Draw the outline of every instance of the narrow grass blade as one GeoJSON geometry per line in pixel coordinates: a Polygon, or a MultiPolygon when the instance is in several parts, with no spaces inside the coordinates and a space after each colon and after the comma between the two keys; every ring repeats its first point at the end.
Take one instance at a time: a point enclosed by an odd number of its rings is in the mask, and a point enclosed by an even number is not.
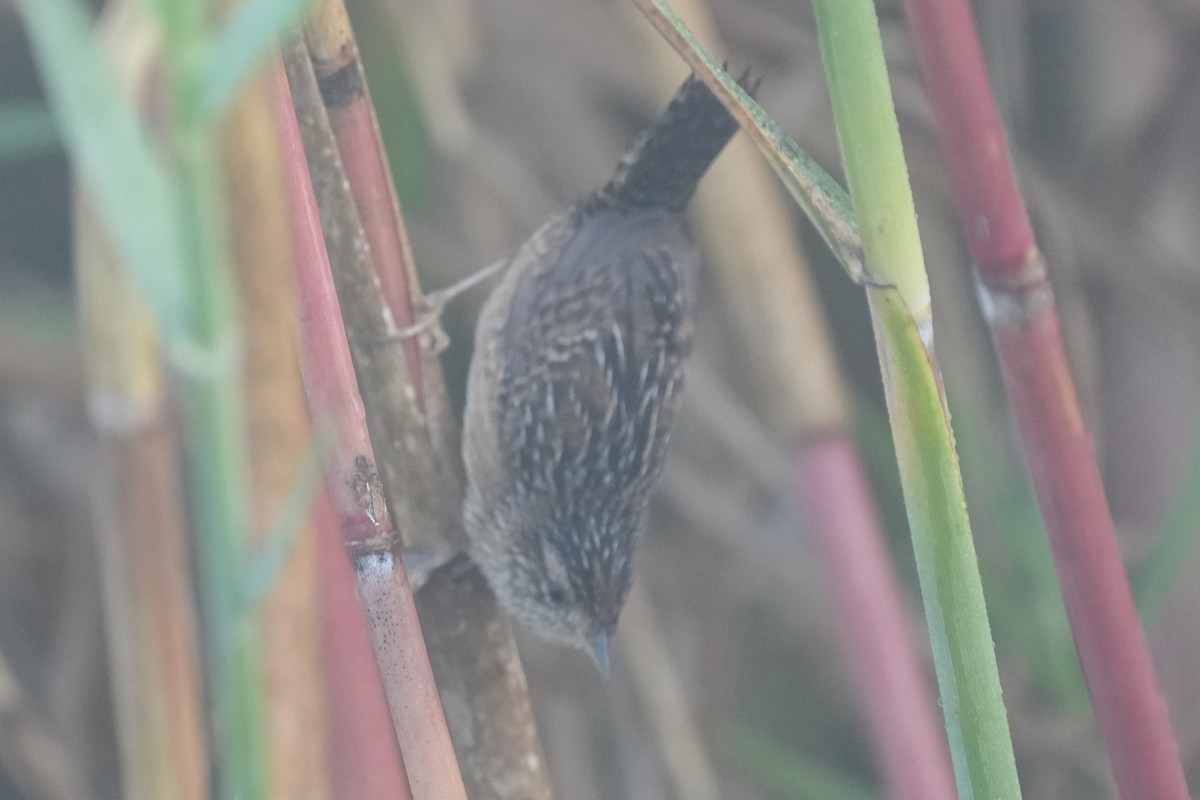
{"type": "Polygon", "coordinates": [[[133,106],[123,98],[115,77],[89,31],[89,21],[79,0],[17,0],[61,135],[84,180],[97,199],[97,208],[126,262],[137,287],[149,305],[168,344],[181,333],[184,313],[177,188],[170,174],[157,159],[133,106]]]}
{"type": "Polygon", "coordinates": [[[216,116],[228,105],[243,82],[254,69],[264,63],[269,53],[277,46],[282,35],[299,21],[315,0],[247,0],[233,13],[213,44],[206,58],[200,97],[201,111],[206,117],[216,116]]]}
{"type": "Polygon", "coordinates": [[[798,145],[703,47],[664,0],[634,0],[635,4],[663,36],[726,105],[793,195],[852,279],[860,283],[876,283],[866,272],[860,235],[851,202],[844,189],[809,156],[798,145]]]}

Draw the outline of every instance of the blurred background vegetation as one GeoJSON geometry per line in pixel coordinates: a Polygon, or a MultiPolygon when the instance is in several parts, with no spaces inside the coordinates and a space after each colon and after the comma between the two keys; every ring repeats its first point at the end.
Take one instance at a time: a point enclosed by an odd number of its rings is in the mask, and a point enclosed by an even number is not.
{"type": "MultiPolygon", "coordinates": [[[[1200,787],[1200,555],[1194,545],[1200,524],[1200,11],[1200,0],[977,0],[975,6],[1022,182],[1052,274],[1074,367],[1189,781],[1200,787]]],[[[803,537],[803,512],[790,506],[786,455],[754,419],[712,280],[705,279],[694,378],[640,559],[638,581],[657,609],[657,636],[673,659],[724,797],[873,798],[882,795],[831,617],[828,589],[803,537]]],[[[89,472],[94,469],[74,320],[69,177],[14,10],[0,2],[0,798],[36,798],[21,788],[30,753],[63,761],[92,798],[116,797],[118,778],[95,550],[89,525],[89,472]]],[[[351,0],[350,5],[425,287],[434,289],[506,254],[552,211],[598,186],[634,133],[653,118],[666,98],[652,87],[645,22],[618,1],[351,0]]],[[[1025,796],[1032,798],[1102,798],[1114,795],[1039,520],[977,303],[899,4],[880,0],[892,77],[933,286],[936,328],[1025,796]]],[[[605,686],[585,657],[521,636],[531,693],[561,798],[672,798],[673,790],[632,672],[644,668],[619,636],[612,680],[605,686]]],[[[803,145],[837,175],[837,147],[808,4],[778,0],[712,0],[711,7],[734,69],[751,64],[764,78],[758,99],[803,145]]],[[[854,414],[918,637],[924,637],[911,554],[864,301],[797,214],[841,364],[855,398],[854,414]]],[[[448,312],[447,376],[461,397],[475,311],[481,291],[448,312]]]]}

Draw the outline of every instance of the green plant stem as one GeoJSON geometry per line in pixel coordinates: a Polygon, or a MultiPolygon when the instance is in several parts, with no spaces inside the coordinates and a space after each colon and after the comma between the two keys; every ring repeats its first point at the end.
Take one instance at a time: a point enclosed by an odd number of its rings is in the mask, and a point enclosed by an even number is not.
{"type": "Polygon", "coordinates": [[[932,349],[931,316],[928,284],[873,0],[814,0],[818,29],[851,194],[858,217],[869,273],[895,288],[868,288],[892,427],[945,720],[960,794],[964,798],[1020,798],[1020,792],[996,663],[949,417],[932,349]]]}
{"type": "Polygon", "coordinates": [[[814,0],[822,52],[841,145],[850,193],[853,200],[870,274],[880,281],[894,285],[917,323],[925,323],[930,314],[930,297],[913,202],[873,4],[868,0],[814,0]]]}
{"type": "Polygon", "coordinates": [[[242,613],[240,602],[244,568],[247,515],[246,462],[238,338],[231,271],[222,224],[216,132],[202,117],[200,101],[209,31],[209,10],[205,0],[180,0],[162,5],[172,103],[171,140],[180,189],[181,229],[188,307],[186,324],[188,345],[177,361],[188,383],[183,394],[199,572],[217,763],[217,786],[222,797],[250,800],[266,797],[266,770],[260,658],[252,617],[242,613]]]}
{"type": "Polygon", "coordinates": [[[953,440],[932,362],[897,293],[872,289],[870,297],[897,457],[942,706],[960,796],[964,798],[1020,798],[1020,792],[976,554],[974,549],[953,440]]]}

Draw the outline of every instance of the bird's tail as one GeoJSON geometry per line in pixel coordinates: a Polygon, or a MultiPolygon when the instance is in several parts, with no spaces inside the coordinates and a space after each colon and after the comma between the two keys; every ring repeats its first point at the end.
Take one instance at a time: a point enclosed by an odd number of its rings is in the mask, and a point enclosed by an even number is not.
{"type": "MultiPolygon", "coordinates": [[[[692,74],[677,92],[664,114],[653,128],[641,137],[620,162],[613,177],[599,193],[600,199],[632,207],[681,210],[686,206],[700,179],[738,128],[738,124],[722,104],[699,78],[692,74]]],[[[743,86],[747,85],[749,73],[739,81],[743,86]]]]}

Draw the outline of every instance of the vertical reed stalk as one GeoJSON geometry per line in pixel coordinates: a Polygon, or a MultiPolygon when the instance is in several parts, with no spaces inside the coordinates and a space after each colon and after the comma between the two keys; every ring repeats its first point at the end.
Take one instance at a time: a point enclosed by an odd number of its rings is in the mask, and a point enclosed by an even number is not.
{"type": "Polygon", "coordinates": [[[201,106],[202,72],[211,36],[210,8],[205,0],[182,0],[158,5],[164,25],[170,107],[169,139],[177,183],[177,210],[186,300],[182,330],[185,343],[175,359],[183,375],[182,399],[200,583],[219,795],[230,800],[257,800],[266,796],[267,784],[260,641],[255,619],[240,606],[247,526],[249,477],[237,313],[231,267],[221,210],[220,163],[214,128],[205,121],[201,106]]]}
{"type": "MultiPolygon", "coordinates": [[[[246,410],[252,493],[248,545],[257,551],[280,514],[313,438],[297,363],[297,315],[280,140],[272,113],[270,75],[263,73],[246,82],[224,117],[221,141],[230,233],[240,305],[246,410]]],[[[309,522],[294,536],[289,557],[273,579],[271,590],[259,610],[262,636],[268,770],[271,797],[287,800],[322,800],[330,795],[326,764],[323,683],[320,667],[315,531],[309,522]]]]}
{"type": "Polygon", "coordinates": [[[940,374],[934,354],[929,288],[874,5],[870,0],[814,0],[818,30],[850,191],[858,218],[869,273],[889,288],[868,288],[868,292],[924,603],[959,792],[964,797],[1019,798],[1020,792],[992,641],[940,374]]]}

